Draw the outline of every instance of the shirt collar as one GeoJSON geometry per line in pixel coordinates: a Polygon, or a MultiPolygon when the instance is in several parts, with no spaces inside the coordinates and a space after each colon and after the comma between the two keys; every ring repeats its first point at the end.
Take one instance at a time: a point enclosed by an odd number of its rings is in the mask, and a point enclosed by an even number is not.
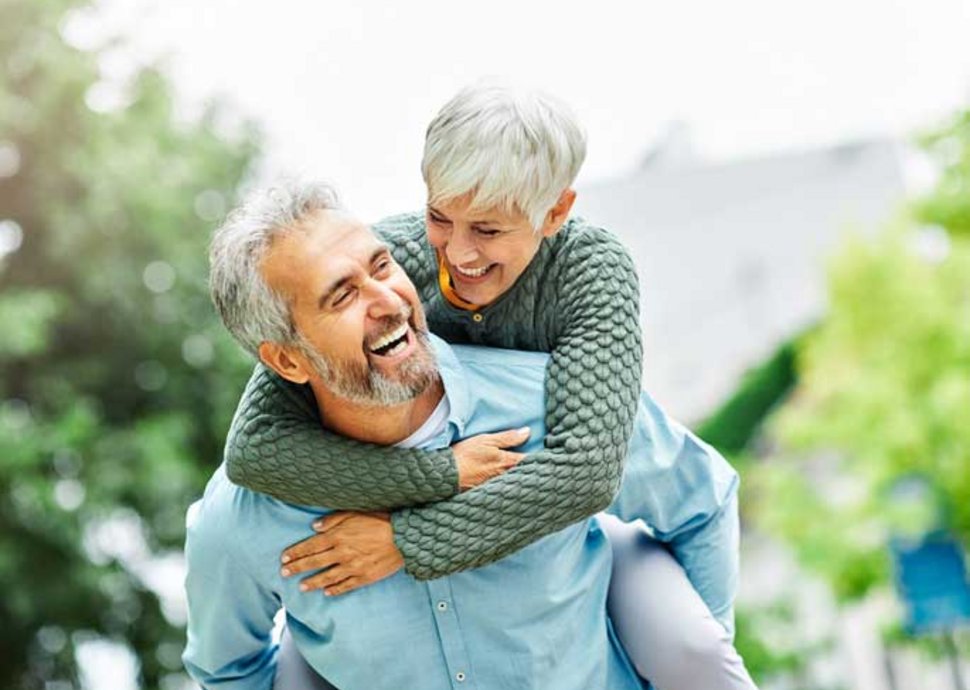
{"type": "Polygon", "coordinates": [[[455,426],[459,437],[464,434],[464,429],[472,408],[471,393],[463,366],[456,356],[451,346],[445,341],[433,334],[429,334],[432,349],[435,354],[445,393],[450,405],[450,414],[447,422],[455,426]]]}

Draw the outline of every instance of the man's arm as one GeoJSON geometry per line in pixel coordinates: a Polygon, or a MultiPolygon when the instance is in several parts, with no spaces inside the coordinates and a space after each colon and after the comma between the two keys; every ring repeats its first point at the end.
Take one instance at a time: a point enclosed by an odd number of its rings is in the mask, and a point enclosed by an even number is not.
{"type": "Polygon", "coordinates": [[[271,639],[274,616],[281,606],[276,596],[258,583],[243,566],[229,556],[219,538],[209,530],[211,526],[197,522],[188,529],[186,544],[187,575],[185,584],[188,604],[187,644],[182,661],[188,672],[202,687],[238,690],[270,690],[273,684],[277,650],[271,639]]]}
{"type": "Polygon", "coordinates": [[[733,605],[737,588],[739,568],[739,532],[737,502],[738,474],[717,451],[666,415],[647,393],[643,392],[620,493],[607,511],[626,521],[641,519],[649,526],[658,540],[667,543],[710,610],[728,632],[733,634],[733,605]]]}

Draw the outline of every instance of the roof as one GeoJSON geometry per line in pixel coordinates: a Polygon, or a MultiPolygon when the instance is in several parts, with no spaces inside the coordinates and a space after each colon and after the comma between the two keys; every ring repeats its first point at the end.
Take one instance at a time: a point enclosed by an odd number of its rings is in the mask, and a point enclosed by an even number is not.
{"type": "Polygon", "coordinates": [[[777,345],[820,317],[825,305],[825,259],[834,252],[847,231],[869,232],[893,217],[904,197],[903,172],[897,144],[888,138],[715,165],[654,156],[631,176],[580,188],[575,212],[617,234],[630,249],[640,273],[645,351],[645,385],[675,416],[695,421],[713,410],[733,389],[740,374],[769,355],[777,345]]]}

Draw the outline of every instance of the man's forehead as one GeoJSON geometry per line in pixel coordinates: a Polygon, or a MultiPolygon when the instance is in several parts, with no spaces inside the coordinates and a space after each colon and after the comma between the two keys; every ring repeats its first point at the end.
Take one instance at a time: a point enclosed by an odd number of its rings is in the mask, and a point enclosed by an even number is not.
{"type": "Polygon", "coordinates": [[[317,259],[324,257],[337,259],[342,258],[367,258],[378,246],[383,246],[369,226],[354,218],[335,212],[327,212],[326,215],[321,215],[305,224],[301,232],[287,234],[297,244],[302,252],[317,259]]]}
{"type": "Polygon", "coordinates": [[[385,247],[368,226],[349,218],[317,218],[299,228],[294,228],[277,237],[266,256],[262,268],[267,279],[275,287],[289,293],[302,291],[311,287],[307,284],[331,279],[350,270],[356,265],[369,263],[375,253],[385,247]]]}

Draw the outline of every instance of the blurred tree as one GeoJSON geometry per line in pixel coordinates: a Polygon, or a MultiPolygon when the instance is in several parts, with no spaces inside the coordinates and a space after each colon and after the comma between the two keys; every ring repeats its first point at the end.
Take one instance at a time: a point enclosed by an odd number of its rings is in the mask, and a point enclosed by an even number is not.
{"type": "Polygon", "coordinates": [[[805,338],[798,351],[798,387],[770,424],[793,461],[764,463],[756,472],[748,494],[763,522],[790,539],[804,562],[827,577],[841,599],[856,599],[890,578],[887,545],[890,534],[919,532],[938,525],[950,530],[970,546],[970,235],[970,113],[962,113],[942,130],[923,139],[943,171],[937,189],[914,205],[911,215],[871,240],[851,239],[831,263],[828,315],[820,327],[805,338]]]}
{"type": "Polygon", "coordinates": [[[697,427],[697,434],[723,453],[730,455],[736,464],[746,462],[746,452],[757,437],[767,416],[788,394],[796,383],[795,356],[798,340],[792,340],[782,344],[769,359],[746,372],[735,391],[715,412],[697,427]]]}
{"type": "Polygon", "coordinates": [[[250,365],[224,334],[207,300],[205,248],[211,226],[223,215],[258,151],[258,134],[249,124],[233,124],[227,112],[212,105],[196,118],[179,117],[166,79],[155,69],[139,68],[120,82],[98,68],[120,45],[109,42],[92,51],[77,49],[64,39],[66,29],[91,8],[79,0],[0,0],[0,304],[0,589],[0,688],[19,690],[80,686],[75,652],[85,641],[102,638],[129,645],[138,659],[143,688],[158,688],[181,669],[182,632],[177,612],[167,611],[147,583],[151,558],[182,546],[184,510],[219,460],[228,419],[250,365]]]}
{"type": "Polygon", "coordinates": [[[940,169],[941,176],[933,192],[915,204],[915,213],[922,222],[942,226],[955,235],[970,236],[970,109],[955,115],[947,124],[935,131],[922,135],[919,139],[921,144],[936,161],[940,169]]]}

